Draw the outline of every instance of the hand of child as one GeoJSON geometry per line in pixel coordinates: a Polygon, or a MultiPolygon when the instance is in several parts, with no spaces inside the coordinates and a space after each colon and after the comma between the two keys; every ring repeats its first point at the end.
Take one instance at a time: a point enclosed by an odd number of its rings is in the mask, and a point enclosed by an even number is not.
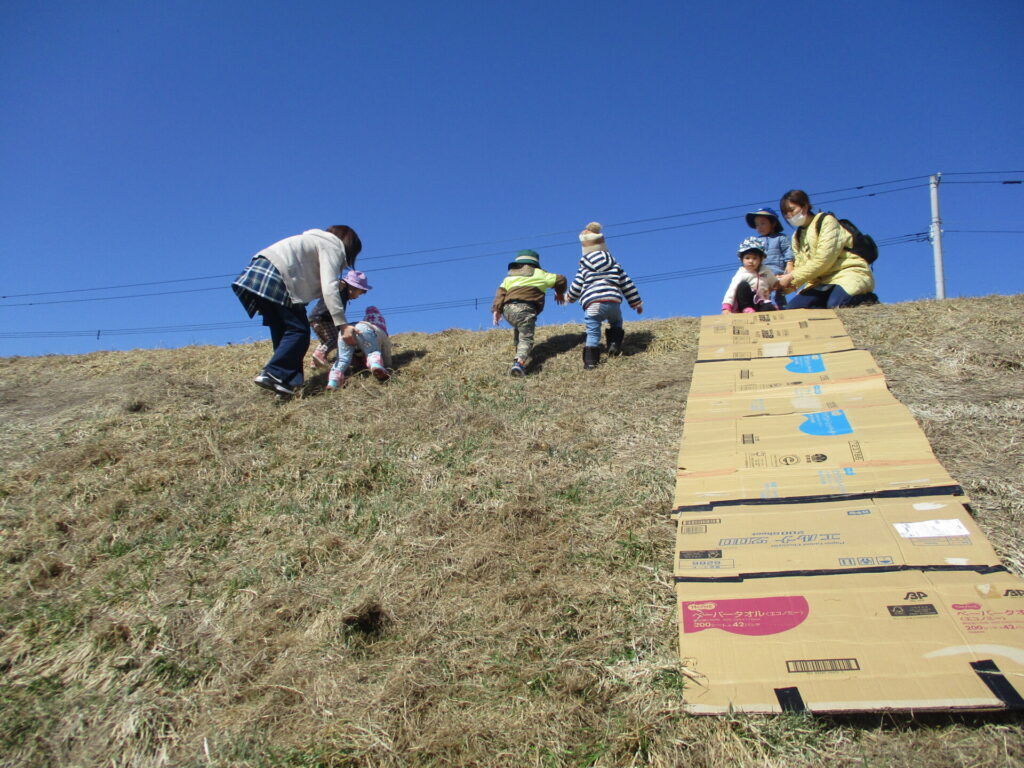
{"type": "Polygon", "coordinates": [[[349,346],[355,346],[356,344],[355,328],[352,324],[348,324],[340,329],[340,337],[345,344],[349,346]]]}
{"type": "Polygon", "coordinates": [[[636,312],[639,316],[643,314],[643,302],[641,301],[636,304],[636,305],[632,307],[636,312]]]}
{"type": "Polygon", "coordinates": [[[793,278],[791,273],[786,273],[778,276],[778,287],[783,290],[786,291],[790,290],[790,288],[793,278]]]}
{"type": "Polygon", "coordinates": [[[566,301],[565,295],[561,293],[555,293],[554,300],[557,305],[565,305],[566,301]]]}
{"type": "Polygon", "coordinates": [[[493,321],[493,325],[497,327],[500,323],[501,315],[499,312],[493,312],[492,315],[493,321]]]}

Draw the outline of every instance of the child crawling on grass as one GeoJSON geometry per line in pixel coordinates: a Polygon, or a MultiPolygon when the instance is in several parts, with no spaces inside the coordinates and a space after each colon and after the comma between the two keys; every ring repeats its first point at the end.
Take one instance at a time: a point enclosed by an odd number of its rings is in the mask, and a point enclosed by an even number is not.
{"type": "Polygon", "coordinates": [[[366,367],[374,377],[380,381],[384,381],[391,377],[390,369],[392,360],[392,350],[385,319],[376,306],[371,305],[366,308],[363,319],[354,325],[356,345],[339,344],[338,356],[331,369],[328,379],[327,390],[334,391],[344,386],[346,376],[358,350],[365,356],[366,367]]]}

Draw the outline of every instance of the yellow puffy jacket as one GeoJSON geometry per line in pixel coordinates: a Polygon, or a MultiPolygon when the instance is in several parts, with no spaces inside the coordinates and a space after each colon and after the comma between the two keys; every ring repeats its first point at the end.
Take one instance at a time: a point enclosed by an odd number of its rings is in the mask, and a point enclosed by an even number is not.
{"type": "Polygon", "coordinates": [[[833,284],[841,287],[851,296],[874,291],[874,278],[871,268],[863,258],[846,250],[852,246],[852,235],[842,226],[834,215],[818,212],[809,223],[798,230],[792,239],[794,262],[792,285],[799,286],[806,283],[809,287],[833,284]],[[821,221],[820,232],[817,225],[819,217],[826,217],[821,221]]]}

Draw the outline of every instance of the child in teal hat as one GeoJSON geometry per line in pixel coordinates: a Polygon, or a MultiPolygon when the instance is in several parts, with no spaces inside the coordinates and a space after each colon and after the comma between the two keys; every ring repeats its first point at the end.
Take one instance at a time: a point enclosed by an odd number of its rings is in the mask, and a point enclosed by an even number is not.
{"type": "Polygon", "coordinates": [[[508,264],[508,273],[498,288],[491,308],[494,326],[498,326],[502,317],[513,327],[516,356],[510,369],[510,375],[519,377],[524,376],[534,344],[534,337],[537,318],[543,309],[546,291],[552,287],[555,292],[555,302],[563,305],[567,282],[565,275],[546,272],[540,268],[539,254],[535,251],[527,249],[518,252],[514,261],[508,264]]]}

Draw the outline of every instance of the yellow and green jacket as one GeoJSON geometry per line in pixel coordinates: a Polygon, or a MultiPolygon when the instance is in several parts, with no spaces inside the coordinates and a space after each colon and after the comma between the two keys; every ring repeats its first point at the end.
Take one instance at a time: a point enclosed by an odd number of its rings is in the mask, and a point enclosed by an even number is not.
{"type": "Polygon", "coordinates": [[[492,312],[501,312],[503,305],[511,301],[527,302],[536,305],[538,314],[543,310],[545,292],[552,287],[559,295],[566,291],[567,281],[565,276],[553,273],[528,265],[510,268],[506,277],[498,287],[492,306],[492,312]]]}
{"type": "Polygon", "coordinates": [[[806,283],[808,287],[827,285],[839,285],[851,296],[874,291],[874,278],[871,268],[863,258],[846,250],[852,246],[853,237],[839,222],[835,216],[819,211],[808,224],[798,229],[791,241],[794,260],[792,286],[797,287],[806,283]],[[817,220],[824,215],[819,232],[817,220]]]}

